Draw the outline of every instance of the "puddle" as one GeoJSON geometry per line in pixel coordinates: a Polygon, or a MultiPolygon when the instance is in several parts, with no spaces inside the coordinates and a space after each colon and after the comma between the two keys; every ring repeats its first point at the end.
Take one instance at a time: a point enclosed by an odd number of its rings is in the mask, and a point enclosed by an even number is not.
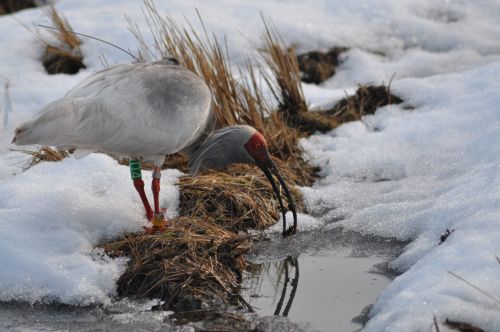
{"type": "Polygon", "coordinates": [[[247,258],[251,262],[243,280],[242,294],[249,303],[255,307],[257,315],[229,311],[226,315],[223,308],[215,309],[228,317],[217,320],[210,318],[204,321],[176,325],[169,317],[170,312],[150,310],[159,302],[154,300],[141,302],[124,299],[104,306],[73,306],[58,304],[45,305],[20,302],[0,302],[0,331],[121,331],[162,331],[189,332],[197,330],[251,330],[279,332],[300,331],[353,331],[361,328],[369,310],[364,308],[373,303],[394,276],[394,272],[387,270],[386,263],[398,255],[406,244],[401,242],[365,236],[350,232],[333,230],[323,231],[301,232],[292,238],[282,239],[280,235],[271,236],[270,241],[263,241],[255,245],[247,258]],[[240,314],[247,316],[245,320],[238,318],[240,314]]]}
{"type": "Polygon", "coordinates": [[[261,244],[248,259],[257,263],[250,265],[244,277],[242,296],[255,308],[258,316],[287,316],[292,322],[309,325],[311,330],[328,331],[355,331],[360,329],[366,321],[370,306],[395,275],[394,271],[387,270],[387,263],[402,251],[405,243],[360,235],[355,233],[336,230],[325,232],[317,231],[300,234],[290,243],[274,237],[271,242],[261,244]]]}

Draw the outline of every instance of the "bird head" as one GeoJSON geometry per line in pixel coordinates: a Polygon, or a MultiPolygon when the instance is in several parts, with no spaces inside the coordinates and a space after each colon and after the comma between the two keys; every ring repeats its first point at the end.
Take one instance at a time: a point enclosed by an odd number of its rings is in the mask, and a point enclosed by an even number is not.
{"type": "Polygon", "coordinates": [[[294,203],[288,188],[278,168],[271,158],[267,147],[267,143],[262,134],[256,131],[244,145],[244,147],[253,159],[255,164],[263,171],[271,184],[277,198],[280,204],[283,216],[283,236],[287,236],[291,234],[295,234],[297,229],[297,217],[294,203]],[[274,180],[273,175],[277,178],[279,183],[282,187],[288,200],[289,208],[293,212],[294,224],[288,229],[286,229],[286,210],[281,199],[280,192],[274,180]]]}
{"type": "Polygon", "coordinates": [[[191,156],[189,164],[191,174],[195,176],[200,168],[219,169],[231,163],[247,163],[257,165],[264,173],[272,187],[280,206],[283,218],[283,236],[287,236],[296,233],[297,227],[297,215],[295,206],[289,190],[283,178],[279,169],[272,160],[267,147],[267,143],[263,135],[253,128],[245,125],[236,125],[227,127],[217,130],[201,144],[191,156]],[[286,229],[286,211],[281,198],[280,190],[274,178],[275,176],[279,184],[283,189],[288,201],[288,208],[293,214],[294,223],[290,228],[286,229]]]}
{"type": "Polygon", "coordinates": [[[257,130],[248,140],[243,146],[252,158],[255,164],[260,167],[267,164],[269,165],[270,156],[267,147],[267,143],[265,139],[262,134],[261,135],[257,130]]]}

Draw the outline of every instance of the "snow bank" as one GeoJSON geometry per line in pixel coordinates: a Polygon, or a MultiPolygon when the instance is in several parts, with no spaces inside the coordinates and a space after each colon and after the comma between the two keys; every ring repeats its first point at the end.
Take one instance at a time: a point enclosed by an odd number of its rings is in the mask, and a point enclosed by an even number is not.
{"type": "Polygon", "coordinates": [[[500,330],[499,305],[447,272],[454,272],[500,300],[500,267],[494,257],[500,254],[500,177],[500,114],[497,109],[500,102],[500,62],[470,71],[422,79],[408,79],[395,82],[393,92],[414,106],[415,110],[405,111],[399,106],[386,107],[358,122],[346,124],[326,135],[318,135],[302,141],[304,148],[311,153],[311,162],[320,166],[325,177],[311,188],[303,188],[309,211],[322,216],[323,221],[342,219],[329,227],[341,226],[359,232],[412,241],[401,256],[391,263],[392,267],[405,273],[394,281],[382,295],[372,311],[373,317],[366,326],[366,331],[419,331],[428,329],[435,313],[439,322],[447,319],[466,321],[489,331],[500,330]],[[438,246],[440,237],[448,229],[455,230],[442,245],[438,246]]]}
{"type": "MultiPolygon", "coordinates": [[[[131,182],[128,167],[118,165],[111,157],[94,154],[82,160],[69,158],[57,163],[46,163],[36,166],[25,172],[0,182],[0,263],[0,300],[51,301],[82,304],[107,302],[109,296],[115,293],[117,279],[123,271],[126,261],[122,259],[109,259],[93,248],[98,242],[126,231],[138,231],[146,221],[142,214],[143,208],[131,182]]],[[[162,202],[171,214],[175,213],[178,203],[178,189],[174,185],[180,172],[176,170],[163,171],[162,184],[162,202]]],[[[146,171],[145,180],[152,177],[146,171]]]]}

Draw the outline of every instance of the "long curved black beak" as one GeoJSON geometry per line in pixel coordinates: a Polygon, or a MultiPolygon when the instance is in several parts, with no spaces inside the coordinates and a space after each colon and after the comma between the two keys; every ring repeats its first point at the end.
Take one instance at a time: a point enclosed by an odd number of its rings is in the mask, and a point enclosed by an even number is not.
{"type": "Polygon", "coordinates": [[[259,163],[258,165],[262,170],[271,184],[276,197],[280,205],[281,210],[283,218],[283,230],[282,235],[285,237],[296,233],[297,229],[297,214],[295,206],[289,190],[278,168],[268,155],[263,163],[259,163]],[[281,198],[280,191],[272,175],[275,175],[284,191],[288,201],[288,210],[292,211],[293,217],[293,224],[290,228],[286,229],[286,214],[287,210],[284,206],[281,198]]]}

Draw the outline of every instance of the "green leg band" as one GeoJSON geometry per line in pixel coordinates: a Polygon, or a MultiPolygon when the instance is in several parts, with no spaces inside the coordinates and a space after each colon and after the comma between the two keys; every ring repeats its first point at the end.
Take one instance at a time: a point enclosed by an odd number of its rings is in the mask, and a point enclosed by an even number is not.
{"type": "Polygon", "coordinates": [[[132,180],[141,179],[142,177],[141,168],[141,164],[140,160],[129,160],[129,164],[131,175],[132,180]]]}

